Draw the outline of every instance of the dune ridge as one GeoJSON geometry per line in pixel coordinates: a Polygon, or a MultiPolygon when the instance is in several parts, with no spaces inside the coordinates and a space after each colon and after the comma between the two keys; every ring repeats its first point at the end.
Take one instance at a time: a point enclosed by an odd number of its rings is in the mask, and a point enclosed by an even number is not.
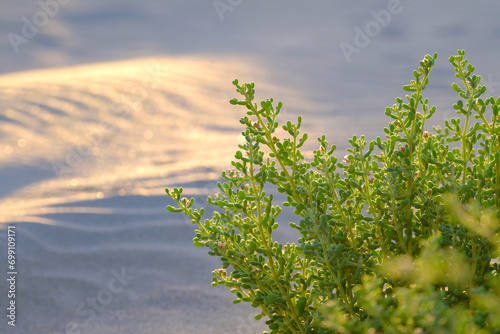
{"type": "MultiPolygon", "coordinates": [[[[19,275],[18,291],[19,315],[15,333],[260,333],[266,327],[250,318],[256,312],[245,306],[234,307],[227,289],[210,287],[211,271],[221,265],[204,250],[192,247],[193,227],[188,220],[165,211],[164,186],[186,185],[186,193],[198,196],[212,192],[221,170],[230,161],[239,140],[238,113],[227,102],[233,95],[231,80],[238,76],[241,80],[261,82],[262,96],[291,95],[283,86],[269,84],[272,73],[257,64],[229,58],[169,58],[161,57],[0,75],[0,107],[3,111],[0,126],[0,173],[4,175],[0,189],[0,237],[5,240],[6,226],[16,225],[19,275]]],[[[0,324],[0,332],[11,330],[3,320],[0,324]]],[[[300,107],[301,100],[295,94],[291,99],[300,107]]],[[[7,294],[3,284],[0,293],[7,294]]]]}

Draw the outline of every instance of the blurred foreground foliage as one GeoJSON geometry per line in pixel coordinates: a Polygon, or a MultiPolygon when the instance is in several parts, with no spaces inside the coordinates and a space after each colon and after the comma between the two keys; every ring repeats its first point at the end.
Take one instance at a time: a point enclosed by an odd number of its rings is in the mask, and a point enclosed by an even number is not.
{"type": "Polygon", "coordinates": [[[205,209],[193,209],[194,199],[182,198],[182,188],[165,189],[177,206],[167,206],[168,211],[185,213],[198,227],[193,245],[209,248],[209,255],[220,257],[222,268],[214,270],[213,285],[226,285],[236,296],[234,303],[247,302],[259,310],[256,319],[264,317],[271,333],[500,333],[499,225],[500,205],[500,98],[483,97],[486,89],[461,49],[450,60],[459,81],[451,86],[461,97],[453,107],[458,116],[445,121],[444,128],[434,127],[432,131],[424,131],[425,123],[437,111],[422,94],[438,54],[425,56],[413,74],[414,79],[402,89],[409,94],[384,111],[391,120],[384,130],[386,138],[366,142],[364,136],[352,136],[348,153],[340,162],[334,154],[336,147],[328,143],[325,136],[318,138],[319,148],[313,151],[313,159],[306,161],[300,149],[309,136],[300,133],[301,121],[279,124],[277,117],[282,109],[282,102],[274,105],[272,99],[256,103],[254,84],[233,83],[242,98],[229,101],[246,108],[246,114],[239,122],[247,128],[242,133],[246,143],[240,145],[232,163],[233,169],[222,173],[224,182],[218,184],[220,192],[207,200],[215,209],[210,220],[203,218],[205,209]],[[271,187],[288,198],[282,205],[291,207],[298,220],[289,225],[301,232],[301,238],[295,243],[280,244],[272,238],[282,209],[266,190],[271,187]]]}

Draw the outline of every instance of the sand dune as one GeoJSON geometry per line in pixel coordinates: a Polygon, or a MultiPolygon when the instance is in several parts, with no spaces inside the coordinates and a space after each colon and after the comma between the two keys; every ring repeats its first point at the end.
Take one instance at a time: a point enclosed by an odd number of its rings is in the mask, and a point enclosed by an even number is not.
{"type": "MultiPolygon", "coordinates": [[[[51,213],[47,206],[78,201],[85,201],[106,197],[132,195],[161,195],[163,186],[199,181],[213,180],[230,161],[239,139],[238,119],[242,115],[227,103],[234,96],[231,81],[236,76],[249,81],[261,78],[266,72],[232,60],[164,58],[139,60],[15,74],[0,76],[0,94],[4,118],[0,125],[0,166],[11,175],[1,194],[10,194],[0,204],[4,221],[26,219],[26,214],[51,213]],[[26,177],[17,177],[17,173],[30,176],[26,177]]],[[[284,95],[285,89],[265,85],[260,87],[263,92],[279,92],[284,95]]]]}
{"type": "MultiPolygon", "coordinates": [[[[199,194],[211,192],[222,168],[228,164],[238,143],[238,112],[226,102],[234,96],[230,81],[236,76],[246,81],[269,82],[270,73],[263,68],[230,59],[192,58],[150,58],[137,60],[13,74],[0,76],[2,119],[0,126],[0,171],[4,177],[0,191],[0,221],[4,226],[16,224],[18,256],[18,326],[13,330],[1,321],[0,332],[32,333],[260,333],[266,326],[249,318],[256,312],[245,306],[233,306],[228,290],[210,287],[211,271],[219,266],[217,259],[210,258],[205,250],[192,247],[193,226],[181,217],[166,212],[167,198],[163,190],[165,186],[186,185],[186,193],[199,194]]],[[[259,86],[262,94],[292,95],[284,88],[269,84],[259,86]]],[[[301,102],[296,94],[291,98],[299,107],[301,102]]],[[[3,284],[0,293],[6,295],[3,284]]]]}

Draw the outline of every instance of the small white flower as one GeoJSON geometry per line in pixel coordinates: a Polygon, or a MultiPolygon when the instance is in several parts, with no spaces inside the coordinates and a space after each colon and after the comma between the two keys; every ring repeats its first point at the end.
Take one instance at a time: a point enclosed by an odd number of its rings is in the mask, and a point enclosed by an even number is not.
{"type": "Polygon", "coordinates": [[[342,161],[344,164],[350,164],[350,159],[349,161],[348,155],[345,155],[342,161]]]}
{"type": "Polygon", "coordinates": [[[375,178],[372,171],[369,171],[368,176],[368,180],[371,184],[373,182],[375,178]]]}

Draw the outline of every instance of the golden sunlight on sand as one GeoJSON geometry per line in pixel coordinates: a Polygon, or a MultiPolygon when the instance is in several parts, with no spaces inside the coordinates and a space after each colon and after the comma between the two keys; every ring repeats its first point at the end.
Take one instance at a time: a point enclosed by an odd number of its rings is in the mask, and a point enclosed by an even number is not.
{"type": "MultiPolygon", "coordinates": [[[[97,200],[110,197],[136,195],[147,196],[163,194],[163,187],[179,184],[193,184],[198,181],[217,179],[222,168],[227,167],[236,149],[241,128],[238,121],[243,111],[229,105],[228,100],[236,95],[231,82],[236,76],[242,81],[256,81],[260,97],[279,96],[296,96],[285,89],[269,84],[269,73],[255,64],[231,59],[203,58],[150,58],[58,69],[27,72],[0,76],[0,104],[5,113],[0,126],[0,168],[14,168],[16,175],[3,188],[21,189],[0,200],[1,221],[25,221],[51,224],[51,220],[42,216],[50,213],[83,211],[91,213],[97,208],[70,207],[67,203],[97,200]],[[24,188],[8,184],[26,176],[29,180],[24,188]],[[22,171],[19,166],[28,166],[28,171],[22,171]]],[[[298,98],[286,98],[300,108],[298,98]]]]}

